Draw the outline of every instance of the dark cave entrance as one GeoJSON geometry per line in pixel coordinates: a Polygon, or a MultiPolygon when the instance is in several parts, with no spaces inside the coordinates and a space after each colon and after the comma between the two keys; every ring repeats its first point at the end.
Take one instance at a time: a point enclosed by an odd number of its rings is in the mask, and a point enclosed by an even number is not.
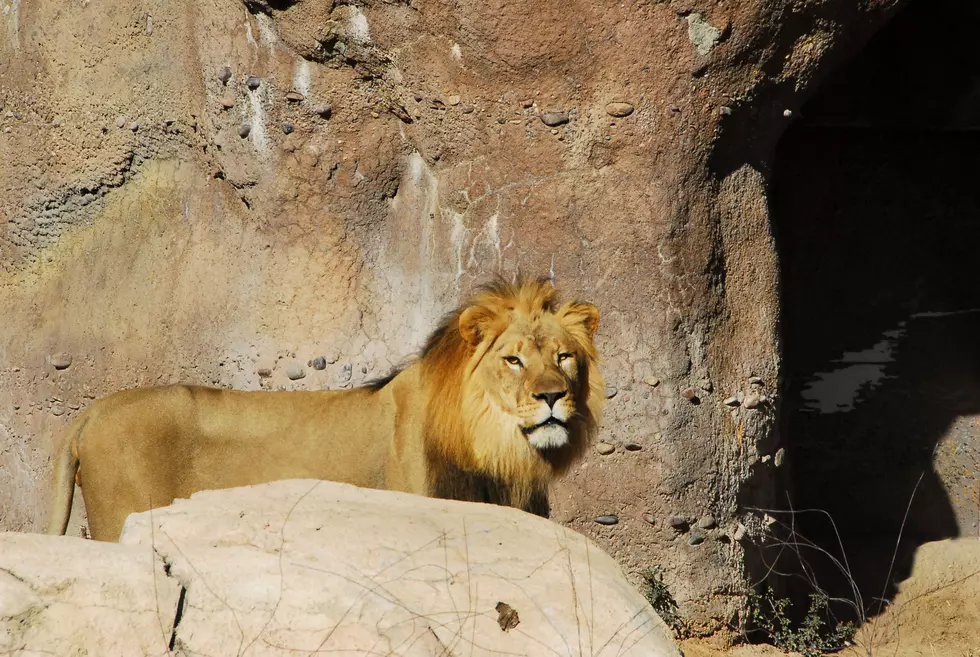
{"type": "MultiPolygon", "coordinates": [[[[779,433],[788,454],[788,493],[794,509],[824,509],[833,519],[866,607],[875,612],[879,595],[889,599],[909,572],[915,549],[924,542],[961,535],[977,535],[980,504],[980,279],[976,272],[980,257],[980,53],[975,44],[980,5],[972,0],[914,0],[892,19],[865,48],[824,83],[777,146],[770,200],[781,266],[784,376],[779,433]],[[907,509],[894,569],[888,573],[907,509]]],[[[840,557],[839,542],[826,516],[802,512],[795,515],[799,533],[840,557]]],[[[853,598],[846,580],[827,559],[811,551],[807,555],[819,584],[831,594],[853,598]]]]}

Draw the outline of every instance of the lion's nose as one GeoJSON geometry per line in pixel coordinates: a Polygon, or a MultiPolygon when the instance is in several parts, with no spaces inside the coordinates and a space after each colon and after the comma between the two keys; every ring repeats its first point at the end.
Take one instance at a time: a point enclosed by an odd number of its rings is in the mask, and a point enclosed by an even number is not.
{"type": "Polygon", "coordinates": [[[553,408],[556,402],[567,395],[566,391],[557,391],[555,392],[551,392],[537,393],[533,395],[534,399],[543,400],[548,404],[549,408],[553,408]]]}

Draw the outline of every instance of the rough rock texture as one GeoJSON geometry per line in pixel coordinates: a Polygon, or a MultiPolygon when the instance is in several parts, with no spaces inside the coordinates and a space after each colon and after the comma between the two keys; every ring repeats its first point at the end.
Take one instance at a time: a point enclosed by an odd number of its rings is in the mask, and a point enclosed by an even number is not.
{"type": "Polygon", "coordinates": [[[425,657],[444,654],[487,655],[617,655],[643,657],[681,657],[666,625],[627,580],[614,560],[581,535],[515,509],[428,499],[313,480],[294,480],[253,487],[203,493],[153,512],[131,516],[119,545],[12,534],[0,535],[0,641],[19,654],[76,654],[81,650],[100,655],[162,654],[167,646],[178,656],[270,656],[315,652],[351,655],[377,654],[425,657]]]}
{"type": "Polygon", "coordinates": [[[632,0],[614,5],[489,1],[215,2],[4,0],[0,44],[0,301],[5,314],[0,337],[0,527],[22,530],[41,526],[49,454],[56,431],[93,398],[121,387],[180,381],[249,388],[316,388],[354,385],[385,372],[416,350],[435,322],[474,283],[495,272],[550,275],[571,294],[594,300],[603,312],[599,341],[612,397],[602,440],[625,448],[605,457],[596,453],[553,493],[556,519],[595,538],[633,575],[654,564],[665,565],[669,586],[692,622],[710,629],[739,611],[746,582],[746,547],[761,528],[739,505],[767,505],[772,488],[774,394],[778,367],[777,270],[766,200],[767,161],[777,138],[821,73],[870,33],[897,0],[697,3],[632,0]],[[709,513],[719,524],[696,546],[666,522],[673,514],[695,520],[709,513]],[[323,355],[327,366],[293,382],[286,372],[323,355]],[[753,410],[721,404],[739,393],[767,398],[753,410]],[[619,119],[606,113],[609,103],[629,103],[635,111],[619,119]],[[541,119],[547,113],[565,113],[569,121],[549,128],[541,119]],[[66,352],[71,366],[59,371],[45,359],[66,352]],[[592,517],[617,514],[616,525],[598,525],[592,517]]]}
{"type": "Polygon", "coordinates": [[[179,582],[165,573],[163,560],[148,546],[126,546],[93,542],[71,537],[57,538],[15,533],[0,533],[0,653],[25,656],[79,654],[129,656],[164,654],[170,643],[182,588],[179,582]]]}
{"type": "Polygon", "coordinates": [[[958,539],[926,543],[917,551],[910,575],[900,586],[898,594],[884,606],[881,615],[860,628],[855,637],[855,647],[842,653],[850,657],[870,654],[893,654],[905,657],[924,657],[937,654],[968,656],[977,653],[977,629],[980,625],[980,543],[975,535],[958,539]]]}

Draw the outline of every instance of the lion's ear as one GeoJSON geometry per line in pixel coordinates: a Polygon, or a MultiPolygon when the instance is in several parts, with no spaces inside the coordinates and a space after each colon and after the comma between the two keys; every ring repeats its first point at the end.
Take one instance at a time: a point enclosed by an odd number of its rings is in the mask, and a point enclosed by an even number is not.
{"type": "Polygon", "coordinates": [[[562,324],[567,328],[583,327],[591,341],[593,339],[597,331],[599,323],[599,311],[597,307],[592,304],[583,302],[573,302],[567,304],[561,309],[559,313],[562,324]]]}
{"type": "Polygon", "coordinates": [[[479,306],[471,306],[462,311],[459,318],[459,331],[464,340],[472,346],[476,346],[480,344],[485,334],[488,323],[491,318],[490,313],[486,308],[479,306]]]}

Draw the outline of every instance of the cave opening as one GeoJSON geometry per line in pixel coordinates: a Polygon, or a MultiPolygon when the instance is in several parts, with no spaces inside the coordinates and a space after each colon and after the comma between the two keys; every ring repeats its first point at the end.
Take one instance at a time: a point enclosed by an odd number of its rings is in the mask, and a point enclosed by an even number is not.
{"type": "MultiPolygon", "coordinates": [[[[974,261],[980,240],[980,195],[976,192],[980,160],[980,67],[973,37],[980,6],[968,0],[912,0],[860,52],[834,72],[806,104],[777,147],[771,184],[771,209],[781,271],[783,378],[779,436],[787,451],[787,507],[826,511],[794,513],[798,532],[847,563],[866,611],[873,615],[909,573],[916,548],[927,541],[979,533],[980,489],[980,294],[974,261]]],[[[812,550],[806,554],[811,575],[830,595],[854,599],[851,583],[826,556],[812,550]]],[[[801,598],[810,586],[790,586],[801,598]]]]}

